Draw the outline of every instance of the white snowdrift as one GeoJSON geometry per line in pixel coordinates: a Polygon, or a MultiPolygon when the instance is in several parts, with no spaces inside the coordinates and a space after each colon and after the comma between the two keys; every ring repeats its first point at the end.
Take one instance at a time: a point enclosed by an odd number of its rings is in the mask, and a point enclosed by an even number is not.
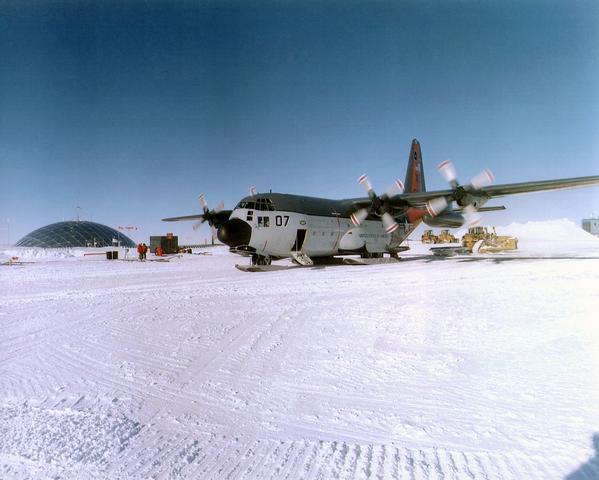
{"type": "Polygon", "coordinates": [[[549,221],[528,222],[523,224],[515,223],[497,229],[499,235],[512,235],[519,238],[519,253],[524,254],[542,256],[569,256],[573,257],[590,256],[599,256],[599,239],[583,230],[568,219],[558,219],[549,221]]]}
{"type": "Polygon", "coordinates": [[[498,228],[498,234],[503,235],[513,235],[524,241],[540,241],[545,242],[549,241],[558,242],[589,242],[589,244],[599,244],[599,238],[585,231],[567,218],[544,221],[530,221],[526,223],[514,223],[498,228]]]}
{"type": "MultiPolygon", "coordinates": [[[[21,261],[36,262],[67,260],[81,259],[90,260],[101,260],[106,258],[106,251],[119,251],[119,259],[133,259],[137,258],[137,253],[136,248],[114,247],[86,248],[81,247],[61,248],[18,247],[17,247],[7,247],[0,250],[0,261],[5,261],[15,257],[21,261]]],[[[221,245],[216,245],[193,249],[193,253],[199,253],[207,255],[219,255],[228,254],[228,250],[221,245]]],[[[152,253],[147,254],[152,257],[152,253]]]]}
{"type": "Polygon", "coordinates": [[[62,260],[74,257],[73,250],[69,248],[62,249],[62,248],[51,249],[32,247],[12,247],[1,251],[0,252],[0,258],[10,258],[15,257],[19,259],[30,260],[43,260],[47,261],[54,260],[62,260]]]}
{"type": "MultiPolygon", "coordinates": [[[[599,255],[599,238],[590,234],[567,218],[542,221],[531,221],[524,223],[512,223],[505,226],[496,226],[496,234],[518,237],[518,248],[517,252],[508,251],[498,255],[514,255],[555,256],[578,256],[599,255]]],[[[464,228],[455,233],[456,237],[461,238],[468,230],[464,228]]],[[[493,227],[487,226],[490,231],[493,227]]]]}
{"type": "Polygon", "coordinates": [[[4,261],[14,257],[21,261],[34,262],[55,261],[81,259],[89,260],[98,259],[105,259],[107,251],[119,251],[119,258],[132,258],[138,255],[135,248],[113,247],[87,248],[72,247],[68,248],[51,248],[29,247],[11,247],[6,249],[0,250],[0,261],[4,261]]]}

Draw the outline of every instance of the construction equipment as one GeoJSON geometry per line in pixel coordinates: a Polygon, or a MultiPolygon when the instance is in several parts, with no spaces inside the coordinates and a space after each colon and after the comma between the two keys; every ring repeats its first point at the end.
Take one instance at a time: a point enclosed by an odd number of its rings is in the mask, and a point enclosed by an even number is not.
{"type": "Polygon", "coordinates": [[[421,242],[427,244],[435,244],[439,243],[439,237],[435,235],[434,235],[432,230],[425,230],[421,237],[421,242]]]}
{"type": "Polygon", "coordinates": [[[450,233],[448,229],[443,229],[445,230],[441,230],[441,232],[438,236],[438,242],[436,243],[456,243],[459,241],[458,240],[455,236],[450,233]]]}
{"type": "Polygon", "coordinates": [[[462,237],[462,246],[466,248],[469,252],[478,253],[495,253],[507,250],[516,250],[518,247],[518,240],[516,237],[508,236],[498,236],[494,226],[491,233],[487,227],[479,226],[469,228],[467,233],[462,237]]]}

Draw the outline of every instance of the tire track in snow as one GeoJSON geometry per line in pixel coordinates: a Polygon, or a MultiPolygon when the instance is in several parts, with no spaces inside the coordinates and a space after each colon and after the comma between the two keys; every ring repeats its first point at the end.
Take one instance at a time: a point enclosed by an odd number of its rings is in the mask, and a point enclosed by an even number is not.
{"type": "MultiPolygon", "coordinates": [[[[506,448],[490,451],[473,448],[485,440],[483,429],[477,428],[488,414],[498,410],[502,416],[516,405],[519,415],[503,422],[505,430],[493,433],[507,445],[513,424],[530,422],[535,402],[502,405],[497,394],[494,399],[478,395],[478,390],[447,385],[431,398],[418,394],[419,381],[433,373],[421,367],[428,360],[439,365],[461,352],[451,335],[459,336],[460,330],[432,337],[442,345],[436,349],[418,346],[426,337],[421,331],[408,335],[393,323],[386,323],[392,339],[418,343],[412,350],[383,352],[382,363],[403,352],[407,367],[403,372],[401,420],[409,417],[401,436],[384,429],[385,412],[393,410],[395,398],[385,398],[381,392],[398,371],[381,372],[376,381],[368,382],[377,363],[369,360],[370,345],[338,330],[323,330],[319,311],[330,311],[323,321],[337,327],[351,327],[368,337],[369,309],[376,310],[375,291],[368,286],[388,275],[384,269],[352,270],[352,278],[346,281],[341,275],[332,285],[330,272],[311,272],[310,285],[296,293],[291,283],[308,279],[301,272],[220,280],[180,281],[171,287],[160,282],[87,292],[72,290],[55,304],[50,294],[33,299],[20,310],[13,301],[11,309],[28,328],[32,328],[35,309],[47,307],[54,313],[42,322],[47,329],[2,337],[1,347],[26,346],[3,364],[8,374],[2,381],[12,394],[40,398],[49,395],[46,405],[75,405],[78,392],[87,395],[80,407],[93,409],[112,396],[127,395],[142,407],[135,412],[147,420],[143,439],[135,437],[124,451],[111,459],[111,478],[235,478],[240,480],[294,478],[319,479],[340,478],[503,478],[558,478],[577,468],[566,455],[544,459],[529,441],[539,432],[523,436],[523,453],[506,448]],[[345,305],[352,296],[343,294],[331,301],[321,291],[342,291],[346,287],[350,290],[360,288],[364,298],[355,317],[345,305]],[[427,427],[449,416],[458,428],[446,424],[440,440],[413,435],[417,427],[427,427]],[[356,363],[335,362],[324,350],[329,347],[343,353],[344,341],[350,348],[365,350],[356,363]],[[322,418],[342,404],[349,404],[362,416],[325,423],[322,418]],[[152,375],[126,377],[118,367],[121,361],[132,363],[152,375]],[[72,310],[81,315],[82,323],[70,322],[65,330],[53,329],[52,321],[63,324],[72,310]],[[291,310],[278,306],[261,308],[257,301],[271,302],[276,297],[288,299],[291,310]],[[194,312],[194,302],[222,313],[223,319],[194,312]],[[195,342],[199,331],[194,322],[206,322],[208,340],[195,342]],[[98,302],[101,295],[122,296],[107,307],[98,302]],[[451,408],[464,401],[478,416],[451,408]],[[292,305],[308,305],[308,313],[296,315],[292,305]],[[298,345],[306,349],[309,361],[295,361],[302,352],[298,345]],[[266,429],[260,422],[272,416],[273,429],[266,429]],[[261,405],[271,410],[266,416],[256,415],[261,405]],[[245,323],[242,308],[254,309],[245,323]],[[109,316],[100,322],[91,313],[109,316]],[[458,433],[468,436],[459,446],[458,433]],[[367,422],[369,416],[381,418],[379,422],[367,422]],[[193,297],[196,289],[204,290],[201,296],[193,297]]],[[[558,393],[559,424],[567,424],[572,414],[558,393]]],[[[402,300],[406,282],[396,279],[384,283],[402,300]]],[[[20,469],[20,460],[15,461],[0,459],[0,472],[20,469]]],[[[410,288],[430,288],[429,269],[410,288]]],[[[506,359],[501,355],[487,355],[484,360],[495,363],[506,359]]],[[[35,478],[35,466],[19,470],[35,478]]],[[[380,310],[377,318],[392,315],[391,310],[380,310]]],[[[488,347],[488,337],[481,337],[480,348],[488,347]]]]}

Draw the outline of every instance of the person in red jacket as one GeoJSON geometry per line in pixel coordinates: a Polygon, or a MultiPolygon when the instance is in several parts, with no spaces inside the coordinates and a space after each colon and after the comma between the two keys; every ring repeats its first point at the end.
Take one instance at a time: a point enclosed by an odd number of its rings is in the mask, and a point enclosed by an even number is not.
{"type": "Polygon", "coordinates": [[[161,246],[159,244],[156,249],[156,256],[163,256],[163,250],[161,246]]]}
{"type": "Polygon", "coordinates": [[[137,246],[137,250],[139,257],[140,262],[142,259],[143,261],[143,247],[141,243],[140,242],[137,246]]]}
{"type": "Polygon", "coordinates": [[[148,248],[146,244],[144,242],[142,245],[142,259],[145,260],[148,248]]]}

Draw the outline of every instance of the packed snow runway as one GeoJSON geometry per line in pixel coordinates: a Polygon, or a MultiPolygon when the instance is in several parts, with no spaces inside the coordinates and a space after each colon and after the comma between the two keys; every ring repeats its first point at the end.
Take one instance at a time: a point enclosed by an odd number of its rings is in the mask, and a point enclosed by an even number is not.
{"type": "Polygon", "coordinates": [[[393,265],[315,267],[263,273],[243,273],[233,266],[248,261],[217,247],[210,255],[187,255],[164,262],[111,261],[67,256],[0,268],[0,478],[56,478],[341,479],[389,478],[444,479],[458,478],[507,479],[599,478],[599,461],[591,439],[599,430],[599,241],[561,221],[544,227],[565,231],[564,237],[553,243],[544,242],[543,225],[520,225],[520,252],[438,260],[418,246],[393,265]]]}

